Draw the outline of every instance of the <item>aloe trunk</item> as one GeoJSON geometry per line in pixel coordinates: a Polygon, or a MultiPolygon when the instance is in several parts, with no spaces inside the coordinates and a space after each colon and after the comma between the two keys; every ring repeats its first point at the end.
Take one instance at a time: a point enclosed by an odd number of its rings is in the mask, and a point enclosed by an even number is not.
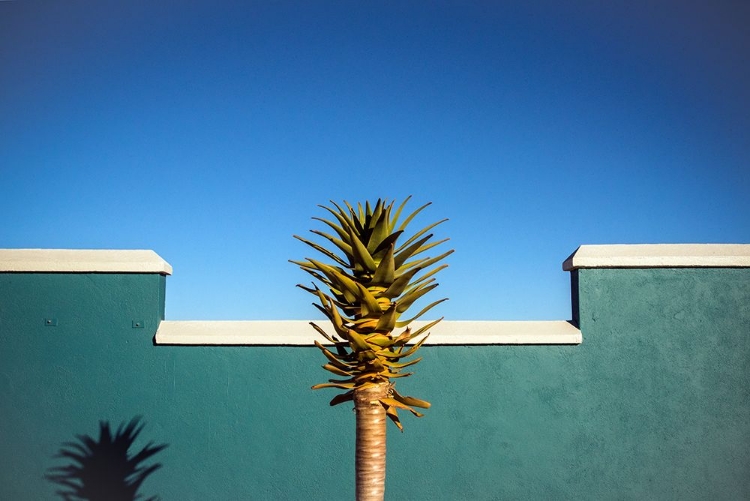
{"type": "Polygon", "coordinates": [[[387,397],[390,384],[382,383],[373,387],[356,390],[354,394],[354,400],[356,416],[356,460],[355,464],[356,480],[356,501],[383,501],[384,497],[386,465],[386,415],[385,408],[380,404],[380,399],[387,397]]]}

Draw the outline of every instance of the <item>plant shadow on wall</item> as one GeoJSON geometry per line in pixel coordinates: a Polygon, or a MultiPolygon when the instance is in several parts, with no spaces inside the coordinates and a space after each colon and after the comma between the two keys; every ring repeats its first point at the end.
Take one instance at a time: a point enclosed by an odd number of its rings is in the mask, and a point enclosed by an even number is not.
{"type": "MultiPolygon", "coordinates": [[[[78,442],[65,442],[55,457],[71,460],[68,465],[51,467],[44,478],[60,486],[56,493],[65,501],[131,501],[145,499],[137,492],[146,478],[161,467],[160,462],[149,465],[143,464],[167,446],[167,444],[154,445],[153,441],[148,443],[139,452],[131,452],[130,449],[145,425],[139,417],[135,417],[126,425],[123,421],[113,435],[108,422],[101,420],[98,440],[86,435],[76,435],[78,442]]],[[[159,496],[150,496],[143,501],[159,501],[159,496]]]]}

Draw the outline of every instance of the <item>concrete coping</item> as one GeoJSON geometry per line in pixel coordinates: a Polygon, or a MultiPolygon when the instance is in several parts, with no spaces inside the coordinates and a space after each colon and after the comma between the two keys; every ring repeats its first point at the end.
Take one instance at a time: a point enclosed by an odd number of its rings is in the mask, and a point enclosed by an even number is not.
{"type": "Polygon", "coordinates": [[[624,244],[622,245],[582,245],[569,257],[563,262],[563,270],[568,271],[583,268],[652,268],[717,267],[750,267],[750,244],[624,244]]]}
{"type": "Polygon", "coordinates": [[[62,249],[0,249],[0,272],[94,273],[157,273],[165,275],[172,275],[172,268],[168,263],[152,250],[84,250],[62,249]]]}
{"type": "MultiPolygon", "coordinates": [[[[256,346],[260,345],[279,346],[313,346],[315,339],[325,345],[330,344],[309,325],[310,321],[161,321],[155,337],[156,345],[256,346]]],[[[579,345],[582,341],[581,331],[568,321],[442,321],[431,329],[425,345],[579,345]]],[[[325,319],[315,322],[328,333],[334,332],[325,319]]],[[[412,329],[418,328],[429,322],[414,322],[412,329]]]]}

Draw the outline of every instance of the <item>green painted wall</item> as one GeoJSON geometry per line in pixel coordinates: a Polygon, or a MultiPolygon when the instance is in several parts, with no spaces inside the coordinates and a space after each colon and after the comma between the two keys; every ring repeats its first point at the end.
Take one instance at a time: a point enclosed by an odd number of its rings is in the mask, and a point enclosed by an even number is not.
{"type": "Polygon", "coordinates": [[[578,271],[581,327],[584,337],[576,370],[585,374],[586,397],[578,404],[589,435],[582,435],[579,452],[587,454],[579,478],[594,498],[612,492],[625,499],[750,499],[750,269],[584,269],[578,271]]]}
{"type": "MultiPolygon", "coordinates": [[[[584,339],[581,346],[480,346],[426,347],[415,376],[398,383],[403,392],[430,400],[434,404],[423,420],[404,416],[406,433],[389,428],[387,500],[627,499],[750,499],[750,269],[578,270],[580,321],[584,339]]],[[[333,391],[310,391],[308,386],[326,379],[322,357],[315,348],[269,347],[186,347],[152,346],[157,320],[163,316],[164,277],[157,275],[108,275],[0,274],[0,500],[54,500],[54,486],[42,478],[48,467],[64,463],[51,456],[76,434],[97,434],[99,419],[116,424],[141,414],[146,424],[139,445],[151,440],[170,444],[155,458],[165,466],[146,480],[141,492],[160,495],[163,501],[214,500],[324,500],[353,499],[354,415],[349,407],[327,407],[333,391]],[[146,321],[146,329],[132,329],[133,319],[146,321]],[[48,315],[58,319],[57,327],[44,327],[48,315]]]]}

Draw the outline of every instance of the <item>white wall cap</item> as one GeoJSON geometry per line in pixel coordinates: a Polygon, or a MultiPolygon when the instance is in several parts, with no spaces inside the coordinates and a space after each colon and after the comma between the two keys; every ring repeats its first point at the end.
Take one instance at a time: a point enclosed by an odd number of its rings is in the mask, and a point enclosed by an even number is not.
{"type": "MultiPolygon", "coordinates": [[[[161,321],[154,340],[158,345],[243,345],[248,346],[267,345],[313,346],[315,339],[323,344],[330,344],[309,325],[309,321],[161,321]]],[[[430,335],[425,345],[491,345],[580,344],[582,339],[580,330],[567,321],[442,321],[430,330],[430,335]]],[[[325,319],[315,322],[327,332],[332,334],[333,330],[325,319]]],[[[429,322],[414,322],[412,329],[418,328],[429,322]]]]}
{"type": "Polygon", "coordinates": [[[581,268],[662,268],[685,267],[750,267],[750,244],[626,244],[622,245],[581,245],[563,264],[563,270],[570,271],[581,268]]]}
{"type": "Polygon", "coordinates": [[[63,273],[156,273],[168,275],[172,274],[172,267],[152,250],[83,250],[61,249],[0,249],[0,272],[40,272],[63,273]]]}

